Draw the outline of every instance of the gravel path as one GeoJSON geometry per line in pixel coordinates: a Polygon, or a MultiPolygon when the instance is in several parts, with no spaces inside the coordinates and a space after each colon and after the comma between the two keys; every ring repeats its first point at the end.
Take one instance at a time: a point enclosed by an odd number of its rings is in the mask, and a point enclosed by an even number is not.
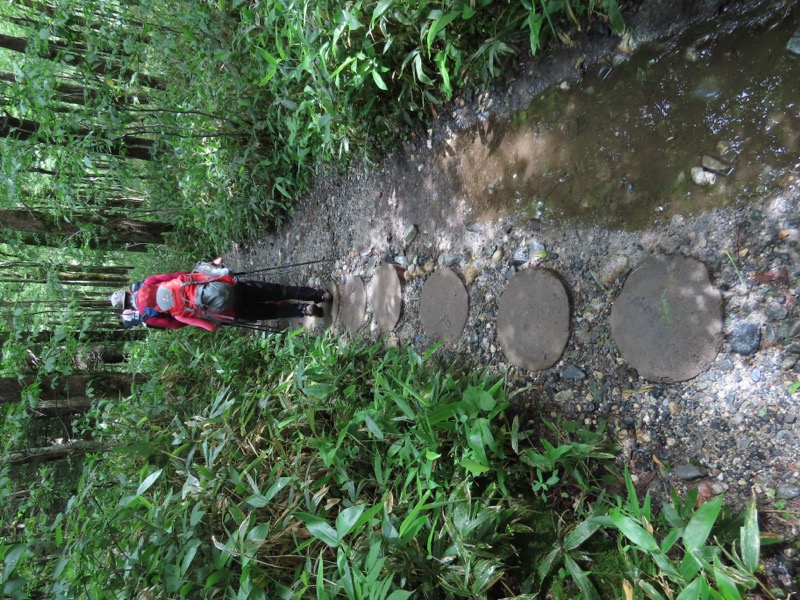
{"type": "MultiPolygon", "coordinates": [[[[514,398],[520,411],[576,419],[591,427],[605,421],[622,446],[622,458],[631,466],[640,485],[657,492],[668,483],[679,487],[698,484],[705,495],[725,494],[727,501],[742,505],[754,493],[768,506],[778,501],[794,512],[794,522],[774,515],[773,527],[797,538],[800,503],[800,392],[790,393],[790,386],[800,379],[800,180],[797,172],[763,173],[756,201],[744,207],[728,208],[691,216],[677,215],[667,222],[644,231],[618,231],[531,215],[485,214],[478,220],[457,194],[447,195],[449,174],[436,162],[437,150],[460,127],[485,118],[492,112],[512,111],[548,84],[558,84],[576,51],[593,61],[613,51],[615,45],[606,39],[586,40],[582,47],[551,58],[535,68],[536,75],[452,106],[425,139],[413,139],[369,173],[353,172],[345,176],[321,175],[313,192],[298,205],[296,216],[253,248],[233,250],[226,261],[237,270],[335,256],[337,261],[285,274],[284,280],[320,285],[331,279],[341,284],[346,275],[360,275],[368,286],[376,268],[385,260],[407,266],[401,318],[390,338],[409,341],[421,352],[432,345],[421,327],[418,307],[424,280],[434,266],[450,266],[467,284],[470,309],[463,335],[444,349],[443,358],[485,367],[506,376],[516,389],[526,389],[514,398]],[[622,358],[610,334],[610,312],[629,271],[652,254],[682,254],[700,259],[708,266],[713,284],[721,291],[724,305],[724,346],[709,369],[687,382],[671,384],[645,382],[622,358]],[[558,271],[567,287],[572,308],[572,330],[562,359],[545,372],[526,372],[508,364],[495,334],[499,301],[513,273],[513,253],[540,243],[548,255],[537,264],[558,271]],[[658,462],[672,466],[669,474],[659,469],[658,462]]],[[[634,21],[653,37],[667,32],[667,23],[676,24],[669,2],[644,2],[634,21]]],[[[369,307],[361,333],[378,336],[369,307]]],[[[705,16],[716,4],[708,1],[683,18],[705,16]]]]}

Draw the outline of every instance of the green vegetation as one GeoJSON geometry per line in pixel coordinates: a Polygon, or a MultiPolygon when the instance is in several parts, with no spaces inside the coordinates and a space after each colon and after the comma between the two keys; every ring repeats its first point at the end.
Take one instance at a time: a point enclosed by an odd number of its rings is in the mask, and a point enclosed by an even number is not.
{"type": "MultiPolygon", "coordinates": [[[[411,351],[358,342],[343,346],[331,337],[310,338],[296,333],[258,337],[229,332],[217,335],[150,336],[142,346],[133,367],[159,376],[139,383],[132,396],[94,408],[85,418],[108,451],[86,459],[77,491],[52,520],[45,505],[28,504],[21,540],[5,547],[5,590],[26,589],[59,597],[143,597],[328,598],[384,598],[531,597],[547,589],[562,590],[564,597],[618,597],[628,585],[652,598],[673,597],[681,590],[702,590],[702,597],[735,598],[754,586],[759,557],[759,532],[753,504],[738,521],[722,510],[720,497],[695,508],[697,491],[656,513],[647,496],[640,502],[629,476],[622,477],[613,466],[613,451],[602,432],[592,433],[567,422],[550,426],[545,437],[527,429],[531,424],[510,415],[503,379],[443,370],[411,351]],[[46,553],[32,542],[48,541],[46,553]],[[627,494],[614,492],[626,481],[627,494]]],[[[50,492],[43,488],[33,493],[37,500],[50,492]]]]}
{"type": "Polygon", "coordinates": [[[530,420],[514,408],[504,379],[435,363],[436,348],[425,356],[379,343],[240,331],[123,332],[106,304],[108,289],[214,255],[233,241],[251,239],[285,217],[319,168],[347,168],[395,143],[466,85],[480,87],[497,76],[512,56],[541,49],[548,38],[568,42],[571,29],[599,20],[623,28],[616,0],[451,0],[447,2],[262,0],[217,2],[68,0],[2,4],[0,163],[2,170],[2,357],[3,450],[0,465],[0,583],[5,597],[16,598],[475,598],[597,597],[738,598],[755,587],[760,551],[755,505],[736,518],[717,499],[699,504],[694,491],[656,511],[648,496],[639,501],[631,477],[614,466],[615,449],[603,432],[530,420]]]}

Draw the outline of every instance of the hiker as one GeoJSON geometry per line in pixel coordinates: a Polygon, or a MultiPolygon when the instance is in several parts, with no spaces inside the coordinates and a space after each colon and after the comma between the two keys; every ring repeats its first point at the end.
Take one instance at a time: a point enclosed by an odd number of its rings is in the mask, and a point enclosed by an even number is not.
{"type": "Polygon", "coordinates": [[[176,329],[189,325],[200,327],[213,332],[222,324],[229,323],[309,316],[322,317],[325,311],[317,304],[330,302],[332,298],[329,291],[303,286],[286,286],[275,283],[251,280],[237,280],[222,264],[222,259],[218,258],[210,263],[200,262],[192,272],[180,272],[150,276],[143,281],[132,285],[130,289],[115,291],[109,298],[111,305],[121,311],[124,326],[129,327],[140,325],[161,329],[176,329]]]}

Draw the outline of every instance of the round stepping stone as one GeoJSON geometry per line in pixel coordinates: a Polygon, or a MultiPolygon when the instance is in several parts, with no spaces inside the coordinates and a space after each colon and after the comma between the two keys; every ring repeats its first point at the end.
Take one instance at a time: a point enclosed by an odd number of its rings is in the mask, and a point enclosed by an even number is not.
{"type": "Polygon", "coordinates": [[[711,284],[706,266],[696,259],[680,256],[654,256],[645,260],[630,275],[611,309],[611,333],[626,361],[637,370],[640,376],[650,381],[671,383],[691,379],[709,367],[714,360],[722,344],[723,315],[721,293],[711,284]]]}
{"type": "Polygon", "coordinates": [[[500,300],[498,315],[498,339],[507,359],[515,365],[525,369],[535,371],[547,369],[557,362],[565,349],[569,337],[570,319],[569,300],[563,284],[554,273],[546,269],[528,269],[515,274],[500,300]]]}
{"type": "Polygon", "coordinates": [[[336,321],[338,315],[340,304],[340,296],[337,284],[333,281],[329,281],[323,288],[332,294],[332,301],[329,303],[323,303],[319,305],[324,309],[323,324],[324,328],[327,329],[331,327],[336,321]]]}
{"type": "Polygon", "coordinates": [[[465,287],[455,272],[447,268],[437,269],[427,280],[420,296],[420,319],[425,332],[434,340],[456,341],[461,335],[467,319],[469,306],[468,297],[465,287]]]}
{"type": "Polygon", "coordinates": [[[366,311],[366,288],[361,278],[356,276],[348,276],[339,290],[339,293],[334,295],[334,302],[332,312],[335,312],[341,325],[347,330],[351,332],[357,331],[363,322],[366,311]]]}
{"type": "Polygon", "coordinates": [[[376,323],[381,330],[388,332],[394,329],[399,319],[402,301],[400,281],[395,266],[389,263],[384,263],[375,270],[371,287],[372,306],[376,323]]]}

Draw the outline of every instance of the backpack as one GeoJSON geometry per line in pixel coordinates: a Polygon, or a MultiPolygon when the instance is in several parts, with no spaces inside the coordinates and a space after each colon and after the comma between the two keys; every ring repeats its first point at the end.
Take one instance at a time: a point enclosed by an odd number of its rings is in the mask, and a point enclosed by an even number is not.
{"type": "Polygon", "coordinates": [[[217,324],[236,320],[235,307],[235,293],[234,288],[235,280],[226,269],[203,269],[199,266],[191,273],[183,274],[172,280],[159,285],[156,298],[159,309],[176,317],[182,316],[205,319],[217,324]],[[226,274],[217,274],[223,270],[226,274]]]}

